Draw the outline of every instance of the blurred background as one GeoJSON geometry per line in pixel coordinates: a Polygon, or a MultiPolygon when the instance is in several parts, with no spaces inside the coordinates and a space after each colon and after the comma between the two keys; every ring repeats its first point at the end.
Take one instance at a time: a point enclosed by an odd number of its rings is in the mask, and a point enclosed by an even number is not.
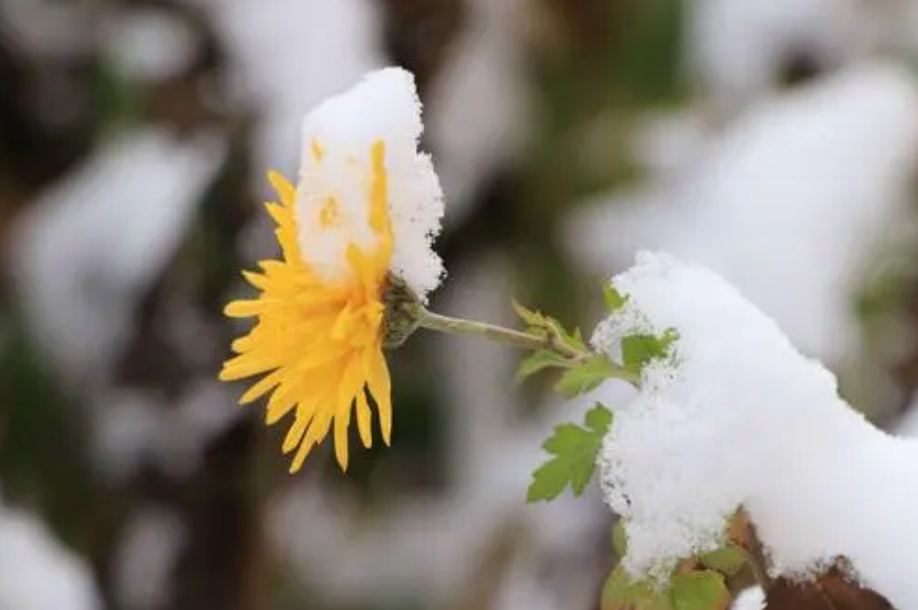
{"type": "MultiPolygon", "coordinates": [[[[918,378],[918,0],[0,0],[0,610],[586,610],[598,608],[600,586],[613,561],[608,532],[613,519],[594,488],[578,502],[566,497],[550,505],[525,506],[528,477],[542,459],[540,444],[554,423],[580,418],[586,404],[560,405],[541,381],[518,388],[511,381],[519,353],[464,338],[417,335],[394,358],[395,437],[393,447],[354,452],[348,475],[340,475],[324,446],[295,478],[278,452],[281,430],[262,427],[259,407],[236,408],[241,387],[217,383],[216,374],[238,329],[221,317],[222,304],[246,292],[238,271],[275,252],[270,226],[258,203],[270,196],[264,172],[296,168],[300,119],[318,101],[345,88],[370,69],[396,63],[416,73],[425,107],[425,147],[433,153],[449,203],[441,249],[451,275],[433,299],[437,310],[511,325],[511,296],[590,330],[600,312],[599,280],[628,266],[639,248],[661,249],[716,269],[777,321],[799,348],[837,372],[842,393],[884,428],[918,435],[918,409],[909,409],[918,378]]],[[[626,400],[625,391],[602,390],[603,400],[626,400]]]]}

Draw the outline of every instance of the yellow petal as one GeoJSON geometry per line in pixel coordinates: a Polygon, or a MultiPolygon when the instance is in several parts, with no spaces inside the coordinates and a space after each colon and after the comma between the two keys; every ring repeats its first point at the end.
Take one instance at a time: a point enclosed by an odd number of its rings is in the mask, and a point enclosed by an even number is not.
{"type": "Polygon", "coordinates": [[[264,206],[267,212],[279,227],[283,227],[289,224],[292,220],[289,210],[282,206],[274,202],[265,202],[264,206]]]}
{"type": "Polygon", "coordinates": [[[379,414],[382,437],[386,445],[390,445],[392,424],[391,397],[391,382],[387,365],[381,349],[377,348],[370,359],[368,371],[369,375],[368,384],[372,395],[376,403],[379,414]]]}
{"type": "Polygon", "coordinates": [[[296,196],[296,191],[294,186],[282,175],[278,172],[271,170],[268,174],[269,181],[277,193],[282,204],[287,207],[292,207],[295,202],[296,196]]]}
{"type": "Polygon", "coordinates": [[[376,140],[371,147],[371,168],[372,174],[370,188],[370,226],[378,233],[385,231],[388,220],[388,177],[385,166],[385,142],[381,140],[376,140]]]}
{"type": "Polygon", "coordinates": [[[266,276],[250,271],[242,271],[242,274],[246,281],[259,290],[264,290],[268,284],[268,279],[266,276]]]}
{"type": "Polygon", "coordinates": [[[344,371],[338,390],[336,411],[334,415],[335,423],[335,448],[337,460],[343,471],[347,471],[348,461],[348,430],[350,423],[351,413],[356,396],[363,393],[362,389],[364,382],[364,367],[359,356],[355,355],[348,363],[344,371]]]}
{"type": "Polygon", "coordinates": [[[283,377],[284,371],[280,369],[273,372],[259,381],[247,390],[239,400],[240,405],[248,404],[258,399],[268,392],[275,388],[281,381],[283,377]]]}
{"type": "Polygon", "coordinates": [[[239,300],[229,303],[224,309],[225,315],[232,318],[243,318],[257,316],[264,312],[267,309],[277,304],[275,301],[269,300],[258,299],[256,300],[239,300]]]}
{"type": "Polygon", "coordinates": [[[342,341],[352,334],[357,323],[359,315],[349,303],[338,315],[331,330],[331,337],[339,341],[342,341]]]}
{"type": "Polygon", "coordinates": [[[356,416],[359,434],[364,447],[369,448],[372,446],[372,413],[365,392],[362,388],[356,399],[356,416]]]}
{"type": "Polygon", "coordinates": [[[307,430],[307,428],[313,418],[313,413],[298,413],[296,419],[286,435],[282,446],[282,450],[285,455],[301,444],[303,437],[307,430]]]}
{"type": "Polygon", "coordinates": [[[332,415],[331,409],[321,405],[320,411],[310,425],[308,430],[290,467],[290,473],[297,473],[301,468],[303,463],[308,456],[314,446],[320,442],[327,434],[331,423],[332,415]]]}
{"type": "Polygon", "coordinates": [[[248,354],[244,354],[233,359],[225,363],[219,375],[219,379],[223,381],[232,381],[241,379],[269,371],[278,367],[273,358],[265,357],[258,359],[248,354]]]}

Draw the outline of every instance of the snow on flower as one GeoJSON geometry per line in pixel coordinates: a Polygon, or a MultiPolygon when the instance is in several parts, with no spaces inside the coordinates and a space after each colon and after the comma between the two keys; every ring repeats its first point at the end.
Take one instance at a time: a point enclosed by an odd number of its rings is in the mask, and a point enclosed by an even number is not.
{"type": "Polygon", "coordinates": [[[918,608],[918,589],[914,585],[914,566],[918,558],[918,487],[918,442],[893,437],[874,427],[838,396],[835,377],[817,362],[800,355],[774,323],[713,272],[661,255],[641,253],[634,268],[612,279],[613,286],[627,298],[625,306],[600,325],[592,339],[596,348],[616,355],[620,337],[638,332],[678,331],[671,357],[645,367],[639,395],[629,404],[610,404],[616,419],[598,459],[607,503],[625,518],[629,545],[624,565],[634,573],[663,574],[677,558],[716,547],[728,517],[742,504],[755,524],[776,571],[793,575],[806,573],[837,557],[847,557],[862,583],[885,596],[897,608],[918,608]]]}
{"type": "Polygon", "coordinates": [[[431,249],[443,214],[443,197],[431,159],[417,150],[422,128],[420,109],[412,75],[397,67],[371,72],[357,85],[317,106],[303,121],[301,166],[296,187],[274,172],[269,176],[280,201],[266,206],[278,226],[276,233],[283,259],[261,262],[261,273],[245,272],[245,278],[261,292],[256,299],[231,302],[225,312],[230,317],[257,317],[255,328],[232,344],[237,356],[225,363],[220,379],[231,380],[264,374],[240,399],[245,404],[270,393],[266,419],[271,425],[292,411],[296,416],[283,444],[285,454],[297,449],[290,472],[299,470],[312,447],[323,440],[334,424],[335,453],[342,470],[348,466],[347,434],[353,411],[363,445],[372,444],[370,401],[376,404],[383,441],[389,444],[391,432],[390,378],[383,352],[385,296],[389,274],[403,280],[422,302],[443,276],[442,261],[431,249]]]}

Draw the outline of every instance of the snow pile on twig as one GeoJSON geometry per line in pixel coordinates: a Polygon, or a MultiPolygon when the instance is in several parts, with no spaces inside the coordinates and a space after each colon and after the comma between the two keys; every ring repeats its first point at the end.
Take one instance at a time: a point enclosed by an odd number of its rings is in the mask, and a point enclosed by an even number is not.
{"type": "Polygon", "coordinates": [[[918,442],[892,437],[874,427],[838,397],[835,377],[817,362],[801,356],[774,323],[721,278],[704,268],[683,264],[667,256],[641,253],[635,267],[613,279],[613,285],[628,301],[596,330],[594,344],[616,357],[622,336],[675,329],[679,336],[669,357],[651,362],[643,371],[641,395],[626,405],[610,404],[616,418],[599,458],[607,503],[625,518],[629,546],[624,566],[636,573],[661,573],[676,559],[716,547],[728,517],[741,505],[746,508],[769,552],[776,570],[790,574],[802,574],[838,557],[848,558],[864,584],[888,598],[897,608],[918,608],[918,588],[913,574],[918,557],[918,486],[918,442]]]}

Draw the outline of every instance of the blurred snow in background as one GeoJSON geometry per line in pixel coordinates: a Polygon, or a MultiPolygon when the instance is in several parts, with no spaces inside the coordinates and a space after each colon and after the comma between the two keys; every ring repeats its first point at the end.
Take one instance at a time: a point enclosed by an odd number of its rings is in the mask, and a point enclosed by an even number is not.
{"type": "Polygon", "coordinates": [[[91,571],[85,561],[63,545],[46,526],[39,516],[0,503],[0,607],[21,610],[102,610],[103,604],[91,571]]]}
{"type": "Polygon", "coordinates": [[[173,256],[223,158],[223,144],[217,135],[205,135],[184,143],[162,129],[151,128],[120,136],[101,145],[83,165],[42,194],[22,219],[11,256],[18,288],[26,307],[29,322],[48,358],[72,385],[88,392],[105,383],[119,350],[123,349],[139,299],[173,256]]]}
{"type": "Polygon", "coordinates": [[[859,351],[859,327],[850,303],[875,257],[909,226],[907,196],[918,165],[918,89],[910,72],[895,64],[866,64],[853,67],[788,93],[769,96],[722,131],[694,144],[692,154],[681,153],[683,170],[667,182],[651,181],[631,194],[602,196],[573,218],[567,230],[567,244],[591,273],[604,273],[617,260],[619,265],[640,248],[657,248],[716,270],[777,321],[795,344],[807,354],[837,365],[859,351]]]}

